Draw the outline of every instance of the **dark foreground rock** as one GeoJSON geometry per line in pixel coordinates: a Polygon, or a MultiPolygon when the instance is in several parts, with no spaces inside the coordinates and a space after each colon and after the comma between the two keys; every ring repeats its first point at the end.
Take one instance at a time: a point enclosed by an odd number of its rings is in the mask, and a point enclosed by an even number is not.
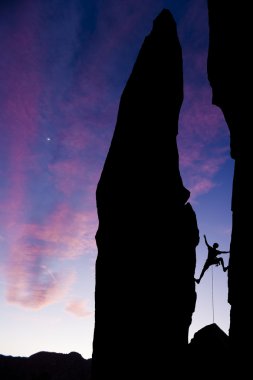
{"type": "Polygon", "coordinates": [[[64,354],[49,352],[40,352],[28,357],[16,357],[0,355],[0,379],[3,380],[90,380],[91,364],[91,359],[85,360],[80,354],[73,352],[68,354],[64,354]]]}

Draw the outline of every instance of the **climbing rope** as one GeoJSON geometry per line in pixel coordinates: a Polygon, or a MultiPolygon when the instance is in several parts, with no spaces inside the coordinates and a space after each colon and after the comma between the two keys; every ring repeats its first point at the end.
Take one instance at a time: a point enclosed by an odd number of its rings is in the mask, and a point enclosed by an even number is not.
{"type": "Polygon", "coordinates": [[[213,324],[214,322],[214,299],[213,284],[213,265],[212,267],[212,306],[213,320],[213,324]]]}

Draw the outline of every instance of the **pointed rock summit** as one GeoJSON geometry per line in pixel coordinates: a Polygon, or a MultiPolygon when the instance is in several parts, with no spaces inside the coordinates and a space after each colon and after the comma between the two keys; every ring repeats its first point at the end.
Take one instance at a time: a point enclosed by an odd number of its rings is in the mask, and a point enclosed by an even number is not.
{"type": "Polygon", "coordinates": [[[164,34],[164,33],[168,35],[169,34],[172,32],[173,35],[176,31],[176,24],[174,19],[171,13],[168,9],[163,9],[153,22],[153,32],[157,33],[164,34]]]}
{"type": "Polygon", "coordinates": [[[121,97],[115,131],[97,188],[97,208],[99,220],[99,226],[96,236],[98,251],[96,267],[95,314],[95,326],[93,346],[93,380],[131,378],[150,378],[167,377],[178,358],[182,361],[182,356],[188,342],[188,330],[195,305],[196,298],[194,277],[195,263],[195,249],[199,239],[198,229],[195,214],[191,206],[187,201],[190,193],[183,185],[179,170],[178,154],[176,138],[178,130],[178,119],[183,96],[182,56],[175,23],[169,10],[163,10],[155,20],[152,31],[145,39],[139,53],[130,76],[121,97]]]}

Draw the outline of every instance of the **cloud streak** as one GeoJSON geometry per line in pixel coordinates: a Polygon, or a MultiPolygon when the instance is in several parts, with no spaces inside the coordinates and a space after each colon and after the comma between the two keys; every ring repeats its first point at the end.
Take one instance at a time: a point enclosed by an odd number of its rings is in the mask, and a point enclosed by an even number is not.
{"type": "Polygon", "coordinates": [[[91,316],[93,313],[87,309],[87,303],[83,300],[77,299],[73,299],[68,303],[66,307],[66,311],[67,311],[73,315],[80,318],[83,318],[91,316]]]}
{"type": "Polygon", "coordinates": [[[96,220],[92,224],[93,216],[80,212],[75,212],[66,205],[62,205],[49,217],[46,223],[42,224],[24,224],[18,227],[14,223],[9,230],[9,234],[13,233],[10,246],[10,254],[5,266],[5,270],[6,284],[7,288],[6,292],[7,302],[17,304],[29,308],[38,309],[58,301],[63,298],[68,291],[75,280],[74,272],[68,272],[61,274],[64,261],[69,260],[74,260],[82,255],[92,254],[96,250],[94,238],[96,225],[96,220]],[[51,269],[50,266],[60,268],[55,270],[51,269]]]}
{"type": "Polygon", "coordinates": [[[222,112],[216,107],[212,106],[212,95],[211,88],[207,79],[207,66],[208,27],[207,10],[206,3],[202,0],[199,2],[195,2],[187,7],[184,17],[179,22],[179,30],[183,50],[184,68],[184,100],[180,115],[178,140],[181,174],[186,187],[191,191],[191,200],[196,201],[198,197],[211,191],[217,186],[216,176],[219,172],[229,157],[229,143],[228,130],[222,112]],[[189,44],[189,34],[191,37],[191,44],[189,44]]]}
{"type": "Polygon", "coordinates": [[[196,200],[200,195],[205,194],[212,190],[217,185],[215,177],[218,173],[229,157],[229,146],[228,131],[224,121],[223,115],[219,109],[211,105],[211,97],[209,88],[203,86],[191,84],[187,84],[185,90],[185,101],[182,109],[180,118],[178,142],[181,172],[184,182],[191,192],[191,200],[196,200]]]}
{"type": "Polygon", "coordinates": [[[21,253],[16,251],[16,255],[19,256],[16,260],[12,260],[11,266],[8,267],[7,272],[7,287],[6,298],[8,303],[17,305],[34,310],[38,310],[51,304],[58,302],[67,294],[75,280],[75,276],[73,272],[66,273],[65,275],[50,271],[45,265],[40,265],[39,262],[38,257],[29,253],[19,255],[21,253]]]}

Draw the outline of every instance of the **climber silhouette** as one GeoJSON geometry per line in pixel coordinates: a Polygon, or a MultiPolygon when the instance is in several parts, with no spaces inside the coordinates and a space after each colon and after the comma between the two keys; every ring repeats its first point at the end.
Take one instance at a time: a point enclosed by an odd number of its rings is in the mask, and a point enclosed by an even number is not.
{"type": "Polygon", "coordinates": [[[224,262],[222,258],[217,257],[218,255],[223,254],[229,253],[231,251],[220,251],[217,249],[219,245],[217,244],[219,243],[214,243],[213,246],[210,246],[207,241],[205,234],[204,236],[205,242],[208,248],[208,256],[204,265],[201,273],[199,279],[195,279],[195,281],[199,284],[204,274],[209,267],[210,266],[215,264],[217,266],[221,264],[224,272],[229,268],[224,266],[224,262]]]}

